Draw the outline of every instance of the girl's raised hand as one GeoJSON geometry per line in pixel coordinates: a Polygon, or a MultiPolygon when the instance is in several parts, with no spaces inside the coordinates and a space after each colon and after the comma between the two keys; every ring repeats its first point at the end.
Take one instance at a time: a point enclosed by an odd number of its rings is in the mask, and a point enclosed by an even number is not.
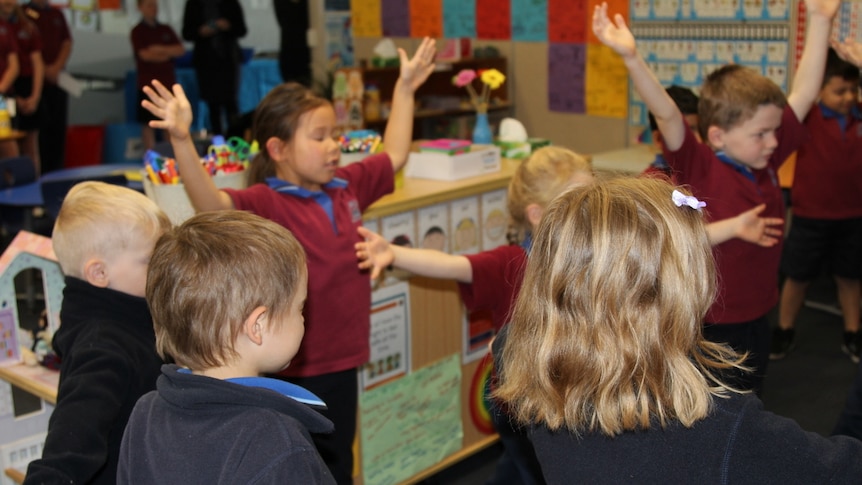
{"type": "Polygon", "coordinates": [[[414,92],[424,83],[435,68],[434,58],[436,54],[436,41],[428,37],[425,37],[416,52],[412,59],[408,58],[407,53],[399,47],[398,52],[400,60],[400,78],[404,86],[408,87],[414,92]]]}
{"type": "Polygon", "coordinates": [[[356,256],[359,261],[358,266],[360,270],[371,269],[371,279],[375,281],[382,271],[393,263],[395,258],[388,241],[380,235],[361,226],[357,229],[364,242],[355,243],[356,256]]]}
{"type": "Polygon", "coordinates": [[[173,84],[173,91],[169,90],[157,80],[153,80],[152,87],[146,85],[143,89],[148,98],[142,101],[142,106],[161,120],[149,121],[149,127],[167,130],[171,137],[177,140],[181,140],[190,136],[190,128],[192,120],[192,112],[190,104],[180,84],[173,84]]]}
{"type": "Polygon", "coordinates": [[[593,31],[599,40],[623,57],[629,57],[636,54],[636,44],[634,36],[626,25],[623,16],[615,13],[613,23],[608,16],[608,6],[605,1],[601,5],[597,5],[594,10],[592,25],[593,31]]]}

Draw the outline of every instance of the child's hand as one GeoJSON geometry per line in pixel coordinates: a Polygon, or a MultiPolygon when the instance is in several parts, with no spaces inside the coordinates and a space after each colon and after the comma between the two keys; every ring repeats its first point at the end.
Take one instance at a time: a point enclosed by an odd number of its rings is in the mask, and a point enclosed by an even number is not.
{"type": "Polygon", "coordinates": [[[416,52],[412,59],[408,59],[407,53],[399,47],[398,52],[400,60],[400,77],[402,84],[414,92],[425,82],[435,67],[434,58],[436,54],[436,42],[429,37],[425,37],[416,52]]]}
{"type": "Polygon", "coordinates": [[[842,0],[805,0],[806,9],[810,15],[820,15],[826,18],[831,19],[835,16],[842,0]]]}
{"type": "Polygon", "coordinates": [[[358,232],[365,242],[355,243],[356,256],[359,260],[358,267],[362,270],[371,268],[371,279],[375,281],[382,271],[393,263],[395,258],[388,241],[378,234],[363,227],[359,227],[358,232]]]}
{"type": "Polygon", "coordinates": [[[599,40],[604,44],[611,48],[621,56],[625,58],[637,55],[635,38],[625,23],[623,16],[619,14],[614,14],[614,22],[612,23],[607,13],[608,6],[606,2],[601,3],[603,4],[595,6],[593,17],[593,31],[599,40]]]}
{"type": "Polygon", "coordinates": [[[172,138],[176,140],[183,140],[189,137],[189,131],[192,120],[192,112],[190,104],[180,84],[173,84],[173,93],[158,81],[154,80],[151,87],[146,85],[143,89],[149,100],[142,100],[142,106],[161,120],[149,121],[149,127],[167,130],[172,138]]]}
{"type": "Polygon", "coordinates": [[[862,69],[862,43],[855,42],[855,39],[848,37],[842,42],[832,42],[832,46],[840,57],[846,61],[851,63],[862,69]]]}
{"type": "Polygon", "coordinates": [[[759,214],[766,208],[765,204],[761,204],[736,216],[737,223],[736,228],[736,237],[742,240],[764,247],[771,247],[778,243],[782,233],[781,225],[783,227],[784,220],[780,218],[774,218],[760,217],[759,214]]]}

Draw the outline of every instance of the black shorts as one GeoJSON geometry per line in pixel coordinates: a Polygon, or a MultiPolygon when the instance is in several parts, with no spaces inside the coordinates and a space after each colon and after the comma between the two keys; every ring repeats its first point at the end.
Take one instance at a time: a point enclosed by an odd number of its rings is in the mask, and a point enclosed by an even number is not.
{"type": "Polygon", "coordinates": [[[833,275],[838,277],[857,280],[862,279],[862,218],[831,220],[813,219],[793,216],[791,227],[784,246],[781,265],[782,271],[789,278],[799,281],[811,281],[818,276],[825,261],[833,275]]]}
{"type": "Polygon", "coordinates": [[[148,110],[141,105],[143,100],[149,99],[143,91],[139,89],[138,94],[136,116],[137,121],[142,124],[148,124],[149,121],[156,120],[161,119],[154,115],[148,110]]]}
{"type": "MultiPolygon", "coordinates": [[[[43,123],[43,116],[42,103],[40,102],[34,113],[25,114],[21,111],[20,107],[16,107],[16,115],[13,119],[13,127],[22,131],[38,131],[43,123]]],[[[33,84],[33,77],[17,77],[14,83],[14,91],[16,97],[26,98],[31,95],[33,84]]]]}

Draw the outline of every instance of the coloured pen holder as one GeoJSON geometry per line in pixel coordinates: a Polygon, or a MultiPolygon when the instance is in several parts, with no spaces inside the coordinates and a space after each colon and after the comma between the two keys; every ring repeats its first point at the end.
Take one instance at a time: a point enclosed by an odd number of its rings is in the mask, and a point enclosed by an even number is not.
{"type": "MultiPolygon", "coordinates": [[[[174,225],[179,225],[196,213],[187,195],[183,183],[154,185],[149,178],[143,177],[144,193],[157,204],[168,216],[174,225]]],[[[213,181],[218,189],[226,188],[241,189],[247,188],[247,170],[226,174],[218,174],[213,177],[213,181]]]]}

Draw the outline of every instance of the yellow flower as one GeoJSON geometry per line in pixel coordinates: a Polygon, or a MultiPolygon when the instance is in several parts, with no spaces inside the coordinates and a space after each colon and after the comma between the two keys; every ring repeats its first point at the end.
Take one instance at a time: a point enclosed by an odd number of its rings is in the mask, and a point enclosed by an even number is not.
{"type": "Polygon", "coordinates": [[[490,69],[482,71],[481,76],[481,81],[486,84],[492,89],[496,89],[500,87],[507,77],[502,73],[496,69],[490,69]]]}

